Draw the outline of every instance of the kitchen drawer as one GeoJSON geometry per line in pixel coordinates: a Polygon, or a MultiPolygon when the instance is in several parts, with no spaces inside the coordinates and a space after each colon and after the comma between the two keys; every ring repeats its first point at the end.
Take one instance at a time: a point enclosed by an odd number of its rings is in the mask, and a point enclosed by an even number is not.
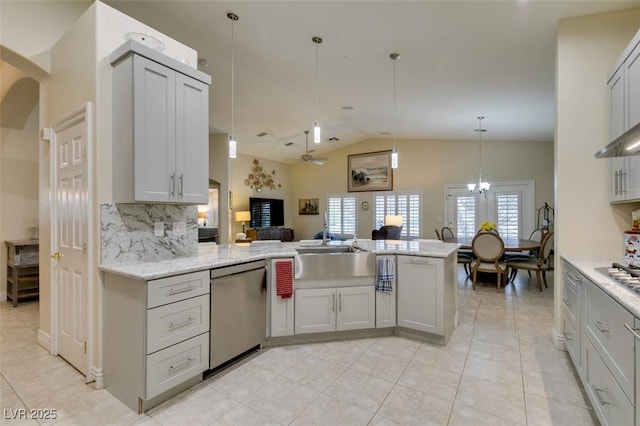
{"type": "Polygon", "coordinates": [[[150,399],[189,379],[194,377],[209,369],[209,333],[207,332],[181,343],[174,345],[150,355],[146,356],[146,392],[145,399],[150,399]]]}
{"type": "Polygon", "coordinates": [[[583,276],[572,266],[568,262],[564,261],[563,264],[563,276],[564,280],[565,288],[569,288],[573,290],[577,295],[578,291],[578,286],[583,279],[583,276]]]}
{"type": "Polygon", "coordinates": [[[573,322],[574,328],[579,323],[579,319],[580,315],[579,308],[578,297],[577,292],[572,289],[571,287],[565,286],[564,291],[564,296],[562,300],[563,311],[566,311],[566,317],[573,322]]]}
{"type": "Polygon", "coordinates": [[[210,292],[209,270],[180,275],[149,281],[147,287],[147,308],[151,308],[202,295],[210,292]]]}
{"type": "Polygon", "coordinates": [[[147,340],[146,353],[150,354],[164,348],[208,331],[210,322],[209,307],[210,303],[209,294],[196,297],[147,310],[146,332],[147,340]]]}
{"type": "Polygon", "coordinates": [[[625,324],[633,327],[634,317],[625,309],[591,282],[587,280],[586,292],[586,327],[584,331],[625,393],[632,402],[635,398],[634,389],[634,336],[625,328],[625,324]]]}
{"type": "Polygon", "coordinates": [[[581,365],[580,356],[580,335],[576,328],[576,324],[570,320],[568,309],[565,305],[562,310],[563,312],[563,332],[565,345],[576,369],[580,369],[581,365]]]}
{"type": "Polygon", "coordinates": [[[603,425],[609,425],[613,426],[634,424],[634,408],[622,389],[607,367],[602,359],[589,340],[585,341],[585,352],[586,358],[585,362],[586,370],[585,374],[586,382],[586,392],[589,394],[593,407],[596,411],[603,425]]]}

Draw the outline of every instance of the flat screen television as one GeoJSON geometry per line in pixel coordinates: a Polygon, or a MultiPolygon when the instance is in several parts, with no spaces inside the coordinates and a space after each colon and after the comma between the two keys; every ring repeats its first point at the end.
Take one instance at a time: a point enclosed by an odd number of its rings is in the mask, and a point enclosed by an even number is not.
{"type": "Polygon", "coordinates": [[[280,199],[256,198],[251,197],[249,200],[249,208],[251,216],[250,225],[253,228],[284,226],[284,200],[280,199]]]}

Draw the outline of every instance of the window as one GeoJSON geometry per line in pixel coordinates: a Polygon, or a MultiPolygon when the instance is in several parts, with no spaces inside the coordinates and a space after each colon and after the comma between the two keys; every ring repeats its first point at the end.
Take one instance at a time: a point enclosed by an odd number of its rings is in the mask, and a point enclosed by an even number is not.
{"type": "Polygon", "coordinates": [[[483,194],[469,192],[465,185],[445,185],[445,192],[448,200],[445,205],[445,216],[447,225],[453,228],[457,238],[473,237],[483,221],[491,221],[496,223],[499,234],[504,238],[526,238],[535,228],[533,213],[535,209],[535,181],[517,181],[515,182],[492,182],[489,191],[483,194]]]}
{"type": "Polygon", "coordinates": [[[421,196],[419,192],[415,191],[409,191],[407,192],[391,192],[381,193],[374,196],[374,217],[375,225],[377,229],[384,225],[385,216],[390,215],[399,215],[403,217],[403,225],[401,237],[419,238],[420,234],[420,227],[421,219],[420,215],[421,201],[421,196]]]}
{"type": "Polygon", "coordinates": [[[352,195],[337,194],[328,196],[328,230],[333,234],[354,234],[355,236],[357,225],[356,227],[357,200],[356,196],[352,195]]]}

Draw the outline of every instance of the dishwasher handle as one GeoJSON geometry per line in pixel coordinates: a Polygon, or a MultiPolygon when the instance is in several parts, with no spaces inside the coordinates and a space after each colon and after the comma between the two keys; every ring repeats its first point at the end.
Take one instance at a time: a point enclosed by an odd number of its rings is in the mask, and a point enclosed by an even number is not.
{"type": "Polygon", "coordinates": [[[210,272],[210,278],[213,279],[242,273],[258,269],[266,269],[266,261],[260,260],[261,261],[256,261],[238,264],[219,268],[211,269],[210,272]]]}

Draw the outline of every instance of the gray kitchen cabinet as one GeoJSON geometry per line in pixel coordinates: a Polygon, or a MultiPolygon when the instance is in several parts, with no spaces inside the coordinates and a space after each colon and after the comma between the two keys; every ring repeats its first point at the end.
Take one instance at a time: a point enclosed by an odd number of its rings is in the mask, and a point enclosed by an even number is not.
{"type": "MultiPolygon", "coordinates": [[[[396,304],[397,286],[396,273],[394,270],[394,278],[392,281],[392,290],[390,293],[382,292],[375,292],[376,306],[376,328],[380,328],[395,327],[397,323],[396,320],[396,304]]],[[[391,258],[395,261],[395,255],[393,256],[377,256],[378,260],[382,258],[391,258]]]]}
{"type": "Polygon", "coordinates": [[[635,388],[635,365],[634,336],[628,329],[634,326],[635,317],[591,281],[585,280],[585,308],[582,326],[584,339],[582,359],[583,371],[583,384],[600,421],[604,425],[634,424],[635,388]]]}
{"type": "Polygon", "coordinates": [[[451,256],[445,259],[441,258],[432,258],[413,256],[397,255],[397,326],[428,333],[439,336],[443,336],[446,343],[455,326],[455,287],[444,283],[454,283],[454,263],[451,256]]]}
{"type": "Polygon", "coordinates": [[[566,348],[580,377],[583,377],[582,350],[582,313],[584,305],[584,276],[574,268],[567,262],[563,260],[562,267],[562,271],[564,287],[564,294],[562,300],[563,326],[563,334],[566,348]]]}
{"type": "Polygon", "coordinates": [[[375,328],[375,293],[373,285],[352,287],[301,289],[295,291],[295,334],[327,332],[375,328]]]}
{"type": "MultiPolygon", "coordinates": [[[[628,130],[640,123],[640,32],[638,32],[616,63],[607,82],[610,94],[609,118],[610,124],[610,139],[614,140],[628,130]]],[[[628,157],[610,158],[609,187],[609,199],[610,203],[640,201],[640,160],[638,156],[628,157]]]]}
{"type": "Polygon", "coordinates": [[[270,302],[269,306],[270,310],[270,337],[290,336],[294,334],[294,297],[287,298],[283,298],[277,295],[277,284],[275,263],[280,262],[286,262],[291,264],[291,270],[293,271],[295,261],[291,258],[284,258],[282,259],[272,259],[269,263],[270,302]]]}
{"type": "Polygon", "coordinates": [[[147,281],[139,280],[109,273],[105,274],[103,317],[104,342],[103,359],[105,388],[132,409],[140,413],[158,404],[202,380],[202,373],[209,369],[210,289],[209,270],[147,281]]]}
{"type": "Polygon", "coordinates": [[[130,40],[111,55],[113,70],[113,137],[114,199],[115,203],[138,202],[186,204],[208,204],[208,176],[209,172],[208,137],[209,117],[208,97],[210,77],[154,50],[130,40]]]}

